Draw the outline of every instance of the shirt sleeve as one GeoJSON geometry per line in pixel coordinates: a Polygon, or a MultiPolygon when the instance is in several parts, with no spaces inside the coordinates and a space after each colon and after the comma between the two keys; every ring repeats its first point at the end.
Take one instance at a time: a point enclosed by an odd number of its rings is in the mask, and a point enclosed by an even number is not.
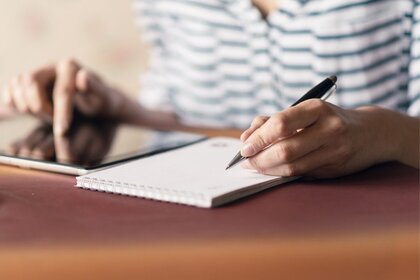
{"type": "Polygon", "coordinates": [[[165,59],[167,47],[164,40],[164,29],[163,27],[165,20],[164,14],[159,10],[159,1],[149,0],[137,0],[134,4],[134,8],[136,15],[136,20],[141,29],[142,36],[149,45],[149,67],[147,71],[142,74],[140,81],[140,87],[139,102],[146,107],[152,109],[172,110],[169,93],[169,88],[167,83],[168,71],[165,63],[165,59]]]}
{"type": "Polygon", "coordinates": [[[411,56],[409,68],[409,75],[408,96],[410,104],[408,110],[408,114],[412,116],[420,116],[420,0],[415,0],[413,18],[412,37],[411,56]]]}

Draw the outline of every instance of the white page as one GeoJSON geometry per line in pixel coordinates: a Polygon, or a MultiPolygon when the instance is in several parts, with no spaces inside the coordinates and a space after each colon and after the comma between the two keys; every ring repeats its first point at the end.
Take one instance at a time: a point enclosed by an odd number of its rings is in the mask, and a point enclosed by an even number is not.
{"type": "Polygon", "coordinates": [[[236,154],[240,149],[242,144],[239,140],[231,138],[219,137],[209,139],[186,147],[156,155],[151,157],[140,159],[112,168],[79,177],[78,180],[85,178],[94,178],[100,181],[113,182],[145,187],[168,193],[191,193],[201,195],[207,198],[214,198],[230,192],[271,180],[280,178],[280,177],[261,175],[254,171],[244,169],[239,166],[235,166],[228,170],[225,169],[228,163],[236,154]]]}

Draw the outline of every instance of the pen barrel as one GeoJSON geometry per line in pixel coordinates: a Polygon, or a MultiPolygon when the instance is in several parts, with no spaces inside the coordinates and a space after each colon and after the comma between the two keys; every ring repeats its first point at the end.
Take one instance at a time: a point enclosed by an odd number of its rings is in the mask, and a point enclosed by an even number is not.
{"type": "Polygon", "coordinates": [[[309,99],[317,98],[321,98],[336,84],[329,78],[328,78],[323,81],[314,87],[310,90],[298,100],[290,106],[294,106],[299,104],[300,103],[309,99]]]}

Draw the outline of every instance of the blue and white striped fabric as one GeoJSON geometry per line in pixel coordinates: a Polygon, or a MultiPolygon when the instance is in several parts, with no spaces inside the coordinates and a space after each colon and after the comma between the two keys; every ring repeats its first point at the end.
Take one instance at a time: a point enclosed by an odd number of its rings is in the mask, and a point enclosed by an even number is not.
{"type": "Polygon", "coordinates": [[[173,110],[185,124],[245,128],[256,115],[270,115],[287,107],[314,85],[330,75],[339,75],[339,90],[329,101],[345,108],[374,104],[420,116],[420,0],[281,0],[278,9],[263,19],[251,0],[138,0],[134,4],[140,25],[144,27],[144,35],[152,46],[150,68],[143,78],[140,99],[145,106],[173,110]]]}

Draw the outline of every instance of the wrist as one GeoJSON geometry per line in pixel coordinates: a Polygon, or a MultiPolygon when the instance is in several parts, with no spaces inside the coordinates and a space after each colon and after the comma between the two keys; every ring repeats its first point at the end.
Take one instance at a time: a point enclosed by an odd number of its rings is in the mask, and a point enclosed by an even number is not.
{"type": "Polygon", "coordinates": [[[398,125],[400,138],[399,145],[399,152],[397,160],[402,163],[419,169],[420,145],[420,122],[419,118],[415,117],[411,117],[407,115],[396,113],[398,115],[399,121],[398,125]]]}
{"type": "Polygon", "coordinates": [[[361,113],[364,117],[363,121],[367,124],[366,129],[366,133],[372,134],[373,136],[370,140],[372,144],[370,145],[373,150],[376,150],[378,162],[397,161],[418,168],[419,154],[419,122],[418,118],[414,118],[396,111],[374,106],[367,106],[356,109],[357,112],[361,113]]]}
{"type": "Polygon", "coordinates": [[[180,129],[177,119],[173,113],[164,111],[158,110],[149,109],[143,106],[138,102],[127,95],[117,91],[114,95],[117,97],[114,101],[115,103],[115,108],[113,112],[112,118],[121,122],[139,126],[150,127],[150,128],[166,130],[180,129]]]}

